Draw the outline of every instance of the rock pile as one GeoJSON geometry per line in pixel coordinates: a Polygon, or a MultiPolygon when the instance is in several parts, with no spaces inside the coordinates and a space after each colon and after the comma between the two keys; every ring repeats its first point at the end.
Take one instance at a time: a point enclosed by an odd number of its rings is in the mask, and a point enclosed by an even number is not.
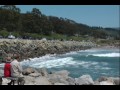
{"type": "MultiPolygon", "coordinates": [[[[49,73],[48,72],[45,68],[36,69],[32,68],[28,68],[24,70],[23,73],[25,81],[25,85],[120,85],[120,78],[118,77],[114,78],[116,77],[105,77],[103,76],[94,81],[90,75],[83,75],[78,78],[73,78],[69,76],[69,72],[66,70],[59,71],[52,73],[53,72],[49,73]]],[[[7,85],[7,80],[4,80],[2,85],[7,85]]]]}
{"type": "MultiPolygon", "coordinates": [[[[0,53],[3,55],[0,55],[0,57],[4,57],[3,58],[7,55],[9,54],[11,56],[14,54],[12,53],[16,53],[20,54],[21,58],[21,60],[31,58],[38,57],[48,54],[61,54],[72,51],[76,51],[86,49],[93,47],[94,47],[97,45],[91,42],[85,42],[69,41],[64,41],[54,40],[50,41],[46,40],[21,40],[15,39],[13,40],[9,39],[11,40],[7,39],[3,39],[1,40],[0,41],[0,53]]],[[[0,62],[2,61],[1,59],[0,62]]]]}

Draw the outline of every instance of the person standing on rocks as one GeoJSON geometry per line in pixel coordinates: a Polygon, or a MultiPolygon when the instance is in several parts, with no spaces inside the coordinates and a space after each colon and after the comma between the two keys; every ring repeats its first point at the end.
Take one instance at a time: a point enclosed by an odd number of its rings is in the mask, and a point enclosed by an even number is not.
{"type": "Polygon", "coordinates": [[[18,78],[18,85],[24,85],[25,81],[23,76],[22,73],[22,67],[18,61],[19,61],[20,56],[18,54],[14,54],[13,58],[14,56],[14,58],[12,62],[11,63],[11,76],[14,77],[18,78]]]}

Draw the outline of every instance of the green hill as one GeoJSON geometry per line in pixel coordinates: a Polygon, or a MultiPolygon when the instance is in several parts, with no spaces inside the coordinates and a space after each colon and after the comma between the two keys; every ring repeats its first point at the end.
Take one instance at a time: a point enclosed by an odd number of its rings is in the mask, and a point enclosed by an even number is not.
{"type": "Polygon", "coordinates": [[[118,39],[120,38],[119,34],[119,30],[112,28],[93,27],[91,27],[87,25],[80,23],[78,23],[72,20],[66,18],[51,16],[47,16],[43,14],[42,13],[39,9],[35,8],[32,9],[32,11],[24,13],[21,13],[19,8],[18,8],[14,5],[5,5],[0,7],[0,35],[4,37],[6,37],[8,36],[10,32],[17,37],[30,37],[36,39],[40,39],[44,37],[51,39],[74,39],[76,40],[84,38],[84,39],[89,37],[90,38],[94,38],[107,39],[109,38],[118,39]]]}

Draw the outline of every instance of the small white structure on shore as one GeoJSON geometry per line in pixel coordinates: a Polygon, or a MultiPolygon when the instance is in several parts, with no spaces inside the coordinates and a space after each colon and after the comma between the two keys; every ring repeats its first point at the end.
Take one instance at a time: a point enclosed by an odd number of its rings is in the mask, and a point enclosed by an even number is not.
{"type": "Polygon", "coordinates": [[[47,41],[47,39],[45,38],[40,39],[43,41],[47,41]]]}
{"type": "Polygon", "coordinates": [[[8,39],[15,39],[15,36],[14,36],[10,34],[8,37],[8,39]]]}

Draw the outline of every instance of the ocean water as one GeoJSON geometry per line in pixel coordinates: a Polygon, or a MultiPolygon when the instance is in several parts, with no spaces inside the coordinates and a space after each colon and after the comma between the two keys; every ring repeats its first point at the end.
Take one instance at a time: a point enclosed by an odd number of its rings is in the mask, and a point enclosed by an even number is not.
{"type": "MultiPolygon", "coordinates": [[[[71,52],[66,54],[60,55],[47,55],[42,57],[26,60],[22,61],[21,63],[23,67],[29,67],[40,68],[44,67],[47,68],[48,71],[52,71],[67,70],[71,73],[70,74],[69,76],[76,78],[81,76],[82,75],[88,74],[91,75],[94,80],[102,76],[110,76],[115,77],[120,76],[120,71],[119,73],[120,65],[120,54],[119,49],[90,49],[88,50],[83,50],[76,52],[71,52]]],[[[3,67],[3,64],[1,64],[0,67],[3,67]]]]}

